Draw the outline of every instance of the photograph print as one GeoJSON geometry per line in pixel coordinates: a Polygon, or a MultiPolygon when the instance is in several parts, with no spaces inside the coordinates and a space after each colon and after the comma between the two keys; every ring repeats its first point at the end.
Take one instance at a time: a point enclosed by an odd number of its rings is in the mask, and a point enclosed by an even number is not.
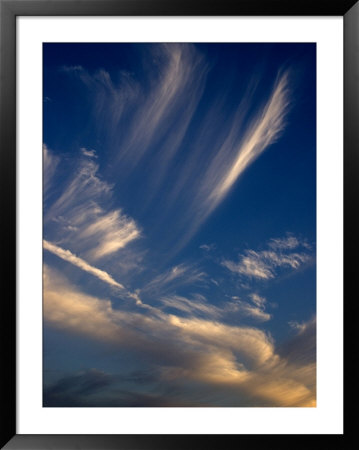
{"type": "Polygon", "coordinates": [[[316,407],[316,45],[312,43],[43,43],[43,407],[316,407]]]}

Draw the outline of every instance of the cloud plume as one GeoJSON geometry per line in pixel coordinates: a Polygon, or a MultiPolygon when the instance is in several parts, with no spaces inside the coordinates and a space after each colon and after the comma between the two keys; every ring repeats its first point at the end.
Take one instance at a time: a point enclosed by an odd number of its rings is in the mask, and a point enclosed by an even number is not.
{"type": "Polygon", "coordinates": [[[68,250],[63,249],[50,242],[43,240],[43,248],[49,251],[57,256],[62,259],[74,265],[98,278],[109,285],[124,289],[124,286],[113,279],[108,273],[93,266],[92,266],[82,259],[78,257],[72,253],[68,250]]]}
{"type": "Polygon", "coordinates": [[[285,128],[286,119],[291,103],[289,85],[289,72],[283,72],[277,79],[268,100],[252,119],[243,136],[241,136],[241,120],[247,113],[246,108],[250,107],[246,104],[240,105],[236,115],[233,120],[232,127],[222,144],[216,151],[212,159],[205,165],[208,167],[201,177],[197,188],[198,194],[194,197],[190,211],[192,222],[181,245],[186,244],[200,226],[223,200],[239,178],[250,165],[271,145],[277,141],[285,128]]]}

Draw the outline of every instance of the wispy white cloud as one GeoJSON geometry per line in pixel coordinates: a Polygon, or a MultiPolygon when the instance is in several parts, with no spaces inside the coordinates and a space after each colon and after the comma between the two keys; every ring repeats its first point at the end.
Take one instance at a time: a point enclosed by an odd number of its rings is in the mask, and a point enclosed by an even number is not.
{"type": "Polygon", "coordinates": [[[93,149],[87,149],[83,147],[80,149],[82,154],[85,156],[93,158],[97,158],[98,157],[95,150],[93,149]]]}
{"type": "Polygon", "coordinates": [[[272,317],[270,313],[265,312],[262,308],[250,305],[250,304],[243,302],[240,305],[240,311],[244,314],[252,318],[262,322],[269,321],[272,317]]]}
{"type": "Polygon", "coordinates": [[[199,294],[195,294],[197,295],[193,295],[191,299],[182,296],[176,295],[172,295],[160,298],[160,303],[166,307],[172,308],[192,315],[197,315],[197,314],[209,316],[213,318],[218,317],[222,314],[220,309],[206,301],[205,297],[199,294]]]}
{"type": "Polygon", "coordinates": [[[200,181],[197,187],[197,195],[194,197],[189,215],[191,219],[191,224],[189,228],[187,223],[187,233],[180,245],[184,245],[226,196],[241,175],[268,147],[276,142],[285,128],[286,120],[291,102],[289,92],[289,72],[284,72],[278,78],[266,103],[256,114],[242,136],[241,132],[242,122],[249,106],[245,104],[239,106],[231,129],[220,148],[216,149],[214,157],[206,164],[208,168],[205,173],[201,174],[200,181]]]}
{"type": "Polygon", "coordinates": [[[44,143],[43,148],[43,175],[44,201],[46,201],[48,197],[50,186],[58,164],[59,162],[59,158],[51,153],[46,145],[44,143]]]}
{"type": "Polygon", "coordinates": [[[143,201],[148,203],[158,190],[167,173],[167,168],[172,162],[182,143],[203,93],[208,69],[206,61],[197,48],[190,44],[163,44],[149,44],[146,48],[142,62],[145,68],[146,81],[137,82],[134,75],[123,71],[116,75],[120,81],[114,82],[114,75],[102,69],[91,72],[80,66],[64,67],[65,72],[78,78],[88,89],[89,95],[93,97],[94,109],[97,124],[105,129],[107,139],[111,139],[111,145],[115,149],[112,154],[114,167],[123,167],[121,180],[128,179],[129,174],[135,170],[139,163],[145,161],[155,175],[151,179],[147,188],[147,194],[143,201]],[[125,129],[119,137],[118,127],[126,121],[125,129]],[[147,158],[149,149],[151,149],[151,157],[147,158]],[[154,146],[158,151],[153,151],[154,146]]]}
{"type": "Polygon", "coordinates": [[[266,262],[262,260],[261,256],[253,250],[249,250],[245,255],[241,256],[239,264],[234,262],[226,260],[221,264],[232,272],[240,274],[251,277],[263,279],[269,279],[274,277],[272,269],[266,262]]]}
{"type": "Polygon", "coordinates": [[[98,172],[99,166],[91,159],[87,158],[81,160],[75,173],[64,186],[60,196],[49,208],[45,216],[45,224],[52,224],[46,228],[53,240],[79,253],[83,253],[86,258],[92,261],[96,261],[121,249],[134,240],[138,239],[141,234],[140,230],[135,221],[123,213],[121,209],[115,209],[105,208],[112,195],[112,186],[100,179],[98,172]]]}
{"type": "Polygon", "coordinates": [[[274,238],[269,241],[268,246],[273,249],[275,250],[279,250],[283,251],[288,250],[292,250],[296,248],[300,248],[308,250],[312,250],[312,246],[307,242],[307,240],[302,239],[298,239],[298,238],[288,233],[286,234],[288,235],[282,238],[274,238]]]}
{"type": "MultiPolygon", "coordinates": [[[[148,309],[157,314],[161,314],[161,311],[143,302],[140,297],[140,290],[138,289],[133,292],[125,288],[122,284],[118,282],[109,274],[105,271],[91,265],[81,258],[80,258],[69,251],[45,240],[43,242],[43,248],[64,260],[78,267],[84,271],[92,275],[111,286],[118,287],[121,291],[121,296],[124,298],[128,298],[134,300],[136,305],[148,309]]],[[[47,265],[47,272],[50,270],[47,265]]]]}
{"type": "Polygon", "coordinates": [[[227,308],[231,313],[238,312],[241,316],[248,317],[255,320],[263,322],[270,320],[272,318],[271,314],[267,313],[265,310],[266,298],[261,297],[257,294],[251,294],[250,297],[254,305],[248,302],[241,300],[238,296],[231,297],[234,301],[228,304],[227,308]]]}
{"type": "Polygon", "coordinates": [[[142,290],[148,292],[161,292],[168,289],[168,288],[173,289],[174,287],[186,285],[195,284],[203,282],[206,278],[206,273],[193,266],[184,264],[180,264],[169,269],[156,277],[148,283],[145,286],[142,290]]]}
{"type": "Polygon", "coordinates": [[[128,292],[127,296],[128,295],[131,298],[135,300],[136,304],[137,305],[141,306],[144,305],[144,304],[141,299],[139,294],[139,290],[134,291],[136,292],[128,292]]]}
{"type": "Polygon", "coordinates": [[[156,175],[157,179],[175,154],[183,138],[203,92],[207,68],[203,58],[194,46],[186,44],[161,44],[152,48],[153,58],[159,62],[156,75],[151,81],[152,87],[134,118],[132,128],[119,158],[127,157],[130,153],[131,164],[137,164],[152,144],[160,138],[166,151],[155,157],[157,168],[156,175]],[[170,129],[171,133],[165,133],[170,129]],[[176,126],[172,127],[175,122],[176,126]]]}
{"type": "Polygon", "coordinates": [[[199,248],[208,252],[214,250],[216,248],[215,244],[204,244],[199,247],[199,248]]]}
{"type": "Polygon", "coordinates": [[[115,128],[126,113],[126,107],[138,101],[140,93],[140,86],[126,71],[120,71],[117,75],[117,82],[115,83],[108,72],[104,68],[91,73],[79,64],[75,66],[66,66],[62,67],[63,72],[80,80],[88,90],[88,94],[92,100],[92,113],[95,117],[95,124],[100,129],[106,128],[108,132],[108,127],[115,128]]]}
{"type": "Polygon", "coordinates": [[[95,260],[107,255],[111,254],[124,247],[130,242],[136,239],[140,236],[140,231],[133,220],[122,214],[121,210],[113,210],[106,214],[98,214],[91,224],[85,225],[86,220],[82,221],[82,230],[80,234],[80,238],[89,242],[92,240],[99,243],[96,247],[89,251],[89,255],[95,260]]]}
{"type": "Polygon", "coordinates": [[[62,259],[68,262],[93,275],[108,284],[119,288],[124,290],[124,286],[113,279],[108,273],[93,266],[89,264],[83,259],[78,257],[69,251],[62,248],[50,242],[43,240],[43,248],[49,251],[57,256],[62,259]]]}
{"type": "Polygon", "coordinates": [[[251,295],[250,293],[250,297],[254,304],[259,307],[264,307],[267,301],[264,297],[261,296],[256,293],[252,293],[251,295]]]}
{"type": "Polygon", "coordinates": [[[58,199],[54,202],[45,214],[45,220],[50,220],[60,215],[62,216],[76,208],[77,204],[77,199],[79,199],[82,205],[84,201],[99,200],[111,192],[111,186],[97,176],[98,166],[93,160],[83,159],[75,169],[72,166],[71,176],[69,180],[64,186],[61,194],[58,199]]]}
{"type": "Polygon", "coordinates": [[[119,82],[115,83],[108,72],[102,70],[91,74],[82,67],[65,68],[66,72],[74,74],[93,92],[97,92],[96,108],[99,121],[106,109],[118,118],[113,122],[108,120],[106,135],[114,134],[112,145],[116,152],[113,157],[115,171],[121,166],[121,176],[117,178],[119,185],[124,186],[133,174],[141,175],[135,170],[145,167],[150,175],[140,180],[146,192],[141,198],[140,210],[145,210],[155,203],[156,195],[167,179],[166,191],[161,198],[162,207],[158,214],[159,219],[165,221],[172,217],[173,210],[181,211],[177,221],[179,235],[172,247],[173,253],[186,244],[200,226],[223,200],[243,173],[267,148],[278,140],[284,129],[291,102],[288,71],[279,74],[265,102],[253,107],[259,79],[257,75],[248,81],[248,89],[238,107],[226,120],[226,127],[214,133],[220,137],[212,139],[211,129],[217,129],[217,123],[227,94],[214,98],[208,113],[201,117],[198,128],[201,130],[195,138],[196,143],[191,152],[181,154],[182,165],[176,177],[167,178],[181,148],[206,86],[206,79],[210,68],[197,46],[187,44],[159,44],[146,47],[145,65],[151,55],[151,61],[146,72],[146,83],[137,84],[132,75],[121,73],[119,82]],[[121,123],[126,125],[119,136],[118,126],[125,113],[124,104],[130,113],[121,123]],[[177,206],[186,204],[185,211],[177,206]]]}
{"type": "Polygon", "coordinates": [[[301,244],[299,240],[296,237],[292,236],[286,236],[288,237],[280,238],[273,238],[269,241],[268,246],[276,250],[280,250],[293,249],[299,247],[301,244]]]}
{"type": "Polygon", "coordinates": [[[253,294],[256,301],[253,301],[254,305],[248,302],[241,300],[238,296],[233,296],[231,301],[222,302],[219,304],[210,303],[202,294],[193,294],[190,296],[185,296],[174,294],[169,294],[160,298],[160,302],[165,308],[171,308],[183,313],[193,318],[204,317],[213,320],[223,320],[227,319],[235,314],[240,320],[249,318],[257,321],[264,322],[270,320],[272,316],[265,311],[265,307],[266,299],[255,294],[253,294]]]}
{"type": "Polygon", "coordinates": [[[291,328],[295,330],[295,331],[299,333],[304,332],[307,328],[309,323],[305,322],[289,321],[288,323],[291,328]]]}
{"type": "MultiPolygon", "coordinates": [[[[234,159],[228,165],[228,161],[223,161],[221,165],[227,168],[221,173],[216,177],[217,182],[211,187],[208,199],[209,205],[213,208],[221,201],[238,178],[245,170],[268,146],[273,144],[277,140],[284,128],[286,115],[290,104],[288,82],[288,73],[284,73],[278,79],[273,89],[272,93],[263,110],[258,113],[245,135],[242,142],[239,146],[234,159]]],[[[211,177],[214,173],[214,165],[221,161],[222,148],[210,167],[208,176],[211,177]]]]}
{"type": "Polygon", "coordinates": [[[276,240],[273,245],[273,239],[269,243],[270,250],[264,250],[260,251],[248,250],[239,256],[239,262],[235,262],[228,260],[222,261],[222,265],[232,272],[251,278],[267,280],[274,278],[276,276],[278,268],[286,268],[297,269],[304,264],[310,261],[312,257],[308,251],[296,252],[291,251],[299,245],[299,241],[294,237],[292,241],[276,240]]]}

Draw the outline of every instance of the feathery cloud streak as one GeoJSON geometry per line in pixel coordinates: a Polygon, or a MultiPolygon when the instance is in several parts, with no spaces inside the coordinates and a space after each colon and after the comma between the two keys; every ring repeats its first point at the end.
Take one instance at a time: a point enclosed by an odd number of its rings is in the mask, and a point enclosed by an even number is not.
{"type": "MultiPolygon", "coordinates": [[[[288,73],[284,73],[279,79],[275,85],[269,100],[262,111],[258,113],[245,135],[242,142],[237,150],[235,157],[231,162],[228,169],[220,176],[216,184],[210,189],[210,193],[207,201],[211,209],[215,208],[228,192],[238,178],[244,171],[267,147],[275,142],[284,128],[286,115],[288,111],[289,104],[288,73]]],[[[207,182],[211,179],[216,170],[215,165],[220,162],[223,149],[221,149],[210,167],[207,182]]],[[[224,161],[222,167],[228,165],[224,161]]]]}
{"type": "Polygon", "coordinates": [[[56,168],[59,162],[59,158],[50,152],[46,145],[43,145],[43,173],[44,195],[44,202],[47,202],[48,193],[50,189],[52,180],[56,170],[56,168]]]}
{"type": "Polygon", "coordinates": [[[192,299],[177,295],[173,295],[161,298],[160,301],[165,308],[171,308],[193,315],[199,314],[208,316],[213,318],[217,318],[224,313],[217,307],[207,302],[205,298],[202,295],[198,294],[194,295],[192,299]]]}
{"type": "Polygon", "coordinates": [[[93,275],[108,284],[119,288],[124,290],[124,286],[119,283],[112,278],[108,273],[93,266],[92,266],[82,259],[78,257],[72,253],[68,250],[63,249],[50,242],[43,240],[43,248],[51,252],[60,258],[68,262],[93,275]]]}
{"type": "Polygon", "coordinates": [[[194,285],[197,283],[203,282],[206,278],[206,274],[204,272],[193,266],[184,264],[179,264],[179,265],[172,267],[156,277],[147,284],[146,284],[142,290],[146,292],[155,292],[157,293],[165,291],[169,289],[173,289],[179,286],[188,285],[194,285]]]}
{"type": "MultiPolygon", "coordinates": [[[[88,260],[96,261],[116,252],[140,237],[140,230],[134,220],[124,214],[121,209],[110,209],[105,207],[112,196],[112,186],[101,180],[98,174],[99,166],[91,159],[85,158],[80,160],[77,168],[63,188],[60,195],[52,204],[45,215],[45,224],[52,224],[53,239],[79,253],[83,253],[88,260]]],[[[46,149],[47,160],[52,153],[46,149]]],[[[91,153],[90,157],[96,156],[91,153]]]]}
{"type": "Polygon", "coordinates": [[[247,318],[254,319],[255,321],[264,322],[271,319],[271,315],[264,310],[265,298],[260,305],[253,305],[240,299],[236,296],[232,297],[232,301],[228,302],[224,302],[220,305],[216,306],[211,303],[201,294],[195,294],[190,298],[174,294],[160,298],[161,304],[166,308],[171,308],[185,314],[190,317],[194,317],[198,318],[198,316],[209,318],[213,320],[222,320],[229,317],[233,317],[234,314],[238,315],[240,319],[247,318]]]}
{"type": "Polygon", "coordinates": [[[242,124],[240,119],[247,111],[242,111],[243,105],[240,106],[233,121],[232,127],[221,147],[217,149],[213,157],[208,163],[208,168],[200,178],[200,182],[190,210],[191,223],[182,244],[186,244],[200,226],[223,200],[236,182],[243,173],[268,147],[276,142],[285,128],[286,119],[290,106],[289,73],[285,72],[277,79],[270,96],[263,108],[258,111],[241,138],[242,124]]]}
{"type": "Polygon", "coordinates": [[[265,322],[271,319],[272,315],[265,311],[266,298],[261,297],[257,294],[251,294],[250,298],[254,304],[249,303],[239,299],[237,296],[232,297],[234,301],[228,306],[231,313],[235,312],[239,312],[242,316],[246,317],[246,316],[261,322],[265,322]]]}
{"type": "Polygon", "coordinates": [[[203,94],[206,78],[209,68],[202,54],[192,44],[162,43],[146,47],[143,63],[147,68],[146,73],[147,79],[145,84],[140,82],[128,72],[120,72],[117,76],[120,81],[116,84],[109,73],[102,69],[91,73],[81,66],[63,67],[64,71],[78,78],[88,89],[90,96],[95,96],[93,108],[97,123],[103,127],[107,140],[110,136],[111,144],[116,151],[111,151],[116,167],[121,166],[125,168],[122,172],[121,181],[127,180],[140,163],[145,161],[151,167],[154,175],[147,190],[147,196],[153,196],[159,189],[168,169],[180,147],[203,94]],[[125,130],[122,129],[125,122],[125,130]],[[121,133],[117,133],[120,127],[121,133]]]}
{"type": "Polygon", "coordinates": [[[120,158],[130,156],[130,164],[137,164],[153,142],[165,139],[166,152],[156,156],[156,165],[163,168],[174,156],[182,140],[203,92],[205,77],[208,69],[202,57],[191,44],[161,44],[153,50],[153,56],[163,63],[158,67],[158,75],[152,80],[152,88],[135,116],[132,129],[121,153],[120,158]],[[174,129],[173,122],[177,125],[174,129]],[[170,128],[171,132],[167,133],[170,128]]]}
{"type": "Polygon", "coordinates": [[[248,250],[239,257],[239,262],[235,262],[228,260],[223,260],[222,265],[232,272],[251,278],[266,280],[273,279],[276,275],[277,268],[286,268],[297,269],[304,264],[310,261],[312,257],[308,250],[308,246],[305,242],[302,244],[294,237],[289,240],[281,239],[272,239],[267,245],[273,249],[260,251],[248,250]],[[299,246],[304,247],[304,251],[298,252],[292,251],[299,246]],[[276,252],[273,248],[277,249],[276,252]]]}
{"type": "Polygon", "coordinates": [[[237,110],[228,117],[224,127],[219,128],[215,139],[209,138],[208,130],[217,129],[218,117],[225,102],[223,96],[215,99],[213,106],[200,120],[200,130],[194,136],[195,145],[190,153],[183,158],[183,144],[190,128],[206,86],[206,80],[210,67],[204,56],[195,46],[188,44],[162,44],[148,47],[148,53],[152,58],[151,70],[147,72],[147,88],[139,87],[137,82],[126,73],[126,82],[121,82],[116,86],[107,72],[103,70],[91,74],[82,67],[65,69],[77,76],[90,88],[101,92],[101,106],[96,113],[99,121],[107,104],[109,110],[117,109],[116,125],[110,125],[106,134],[114,134],[113,146],[117,153],[113,155],[116,169],[121,166],[121,175],[117,182],[124,189],[128,181],[139,176],[146,190],[142,196],[139,208],[144,210],[157,202],[159,190],[163,183],[170,184],[170,189],[162,197],[163,208],[159,211],[163,220],[171,220],[171,211],[178,210],[179,216],[178,224],[180,236],[174,249],[184,246],[202,224],[228,194],[240,176],[268,147],[277,141],[284,129],[290,105],[289,72],[283,72],[278,75],[272,90],[262,106],[254,106],[256,112],[252,115],[253,103],[249,100],[254,97],[258,81],[248,80],[248,91],[238,106],[237,110]],[[177,160],[179,157],[184,163],[174,178],[171,169],[177,160]],[[143,173],[144,167],[149,175],[144,180],[143,173]],[[185,211],[177,205],[187,204],[185,211]],[[113,98],[119,99],[113,106],[113,98]],[[104,85],[107,94],[103,95],[104,85]],[[204,153],[208,157],[203,160],[204,153]]]}

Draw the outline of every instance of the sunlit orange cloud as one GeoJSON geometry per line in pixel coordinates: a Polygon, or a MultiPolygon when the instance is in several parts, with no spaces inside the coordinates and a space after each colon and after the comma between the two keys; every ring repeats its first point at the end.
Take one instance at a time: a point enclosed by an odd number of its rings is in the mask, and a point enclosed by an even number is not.
{"type": "Polygon", "coordinates": [[[243,391],[247,397],[264,400],[267,406],[315,406],[315,364],[296,367],[283,359],[276,353],[274,344],[270,336],[258,329],[249,327],[231,326],[218,322],[192,318],[186,319],[158,311],[133,312],[112,309],[111,300],[101,299],[82,293],[54,270],[44,265],[44,318],[47,323],[61,330],[86,336],[115,348],[127,348],[139,355],[144,354],[155,362],[162,363],[161,377],[163,383],[175,380],[182,382],[195,380],[206,386],[216,385],[216,389],[231,389],[235,395],[243,391]],[[163,364],[167,354],[169,362],[163,364]],[[173,364],[177,357],[179,363],[173,364]],[[150,340],[145,336],[152,336],[150,340]]]}

